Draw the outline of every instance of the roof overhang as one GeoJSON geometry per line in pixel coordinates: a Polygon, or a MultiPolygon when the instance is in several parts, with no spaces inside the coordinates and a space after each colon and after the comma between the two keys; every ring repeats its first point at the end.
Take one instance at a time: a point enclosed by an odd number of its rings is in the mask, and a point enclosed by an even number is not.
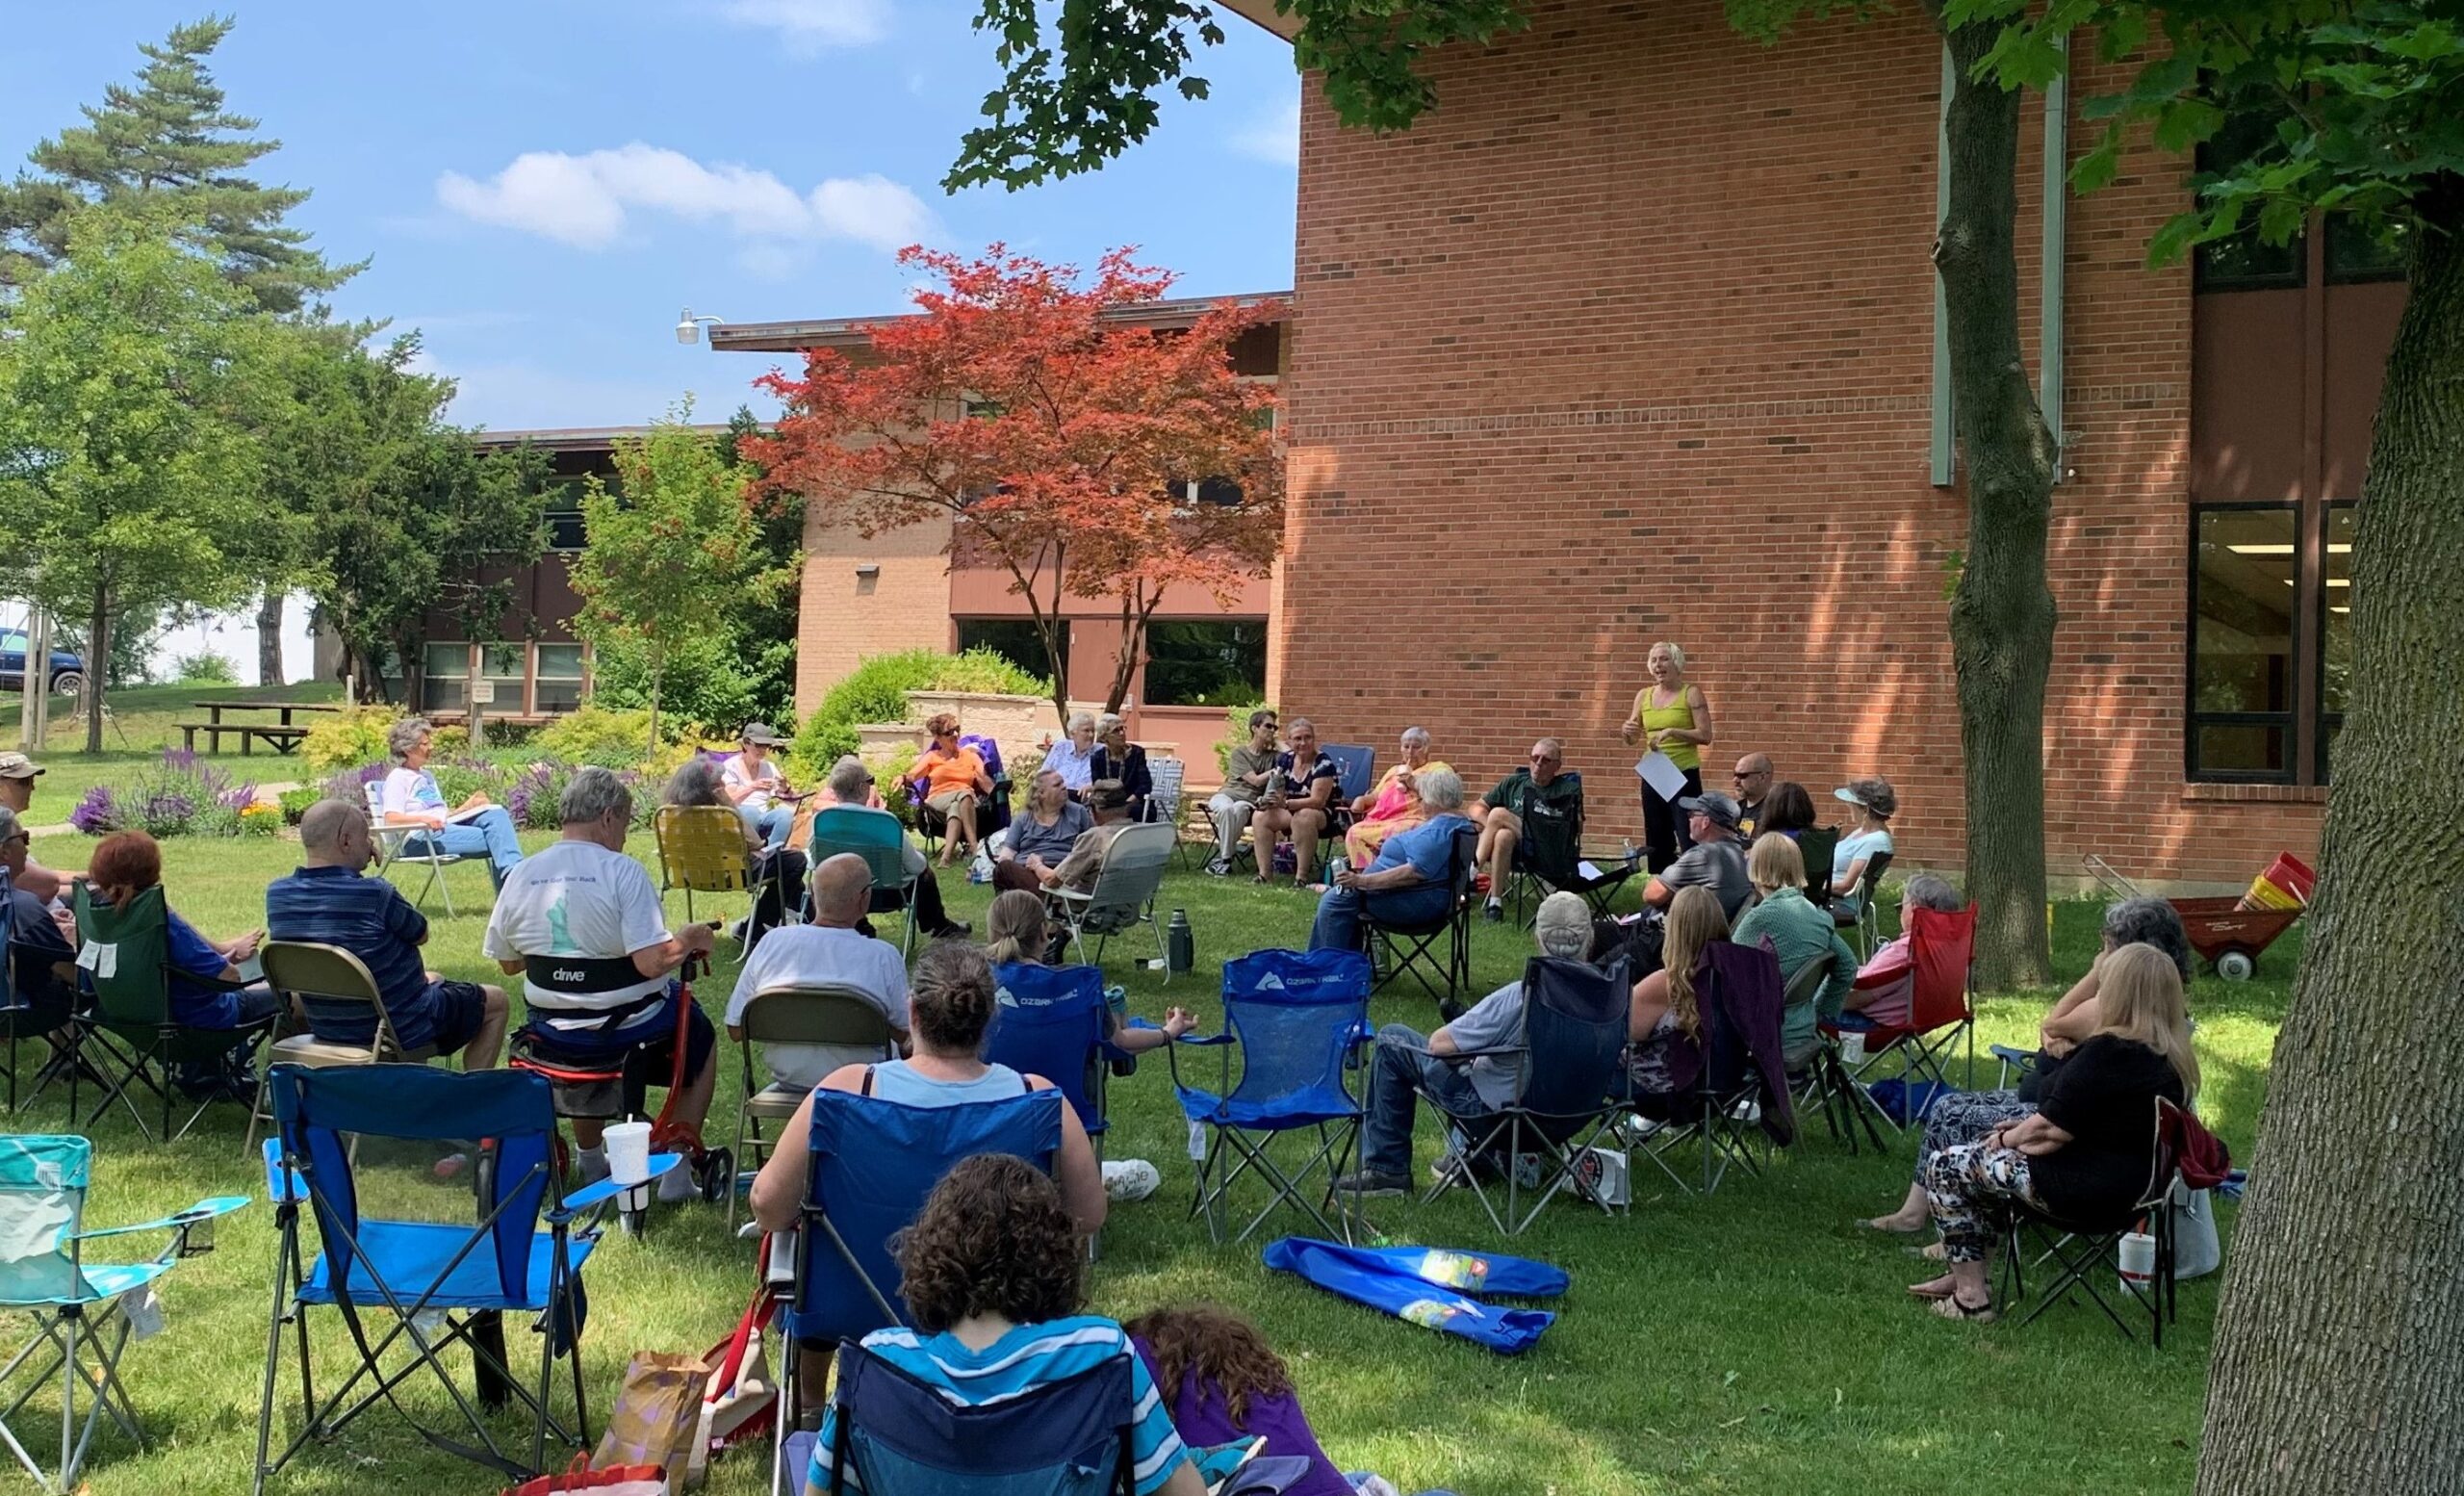
{"type": "Polygon", "coordinates": [[[1286,40],[1294,39],[1300,26],[1299,19],[1295,15],[1279,13],[1273,0],[1215,0],[1222,8],[1245,18],[1286,40]]]}
{"type": "MultiPolygon", "coordinates": [[[[873,317],[715,324],[707,330],[712,351],[798,351],[821,348],[857,351],[869,348],[871,328],[921,315],[912,313],[873,317]]],[[[1181,297],[1108,309],[1102,320],[1111,325],[1166,330],[1189,327],[1224,300],[1244,307],[1264,306],[1288,316],[1293,296],[1289,291],[1213,297],[1181,297]]]]}
{"type": "MultiPolygon", "coordinates": [[[[487,448],[526,447],[548,452],[588,451],[609,450],[617,438],[640,439],[649,436],[659,427],[646,425],[600,427],[542,428],[480,431],[474,434],[474,444],[487,448]]],[[[686,428],[706,435],[722,435],[730,429],[726,424],[696,424],[686,428]]]]}

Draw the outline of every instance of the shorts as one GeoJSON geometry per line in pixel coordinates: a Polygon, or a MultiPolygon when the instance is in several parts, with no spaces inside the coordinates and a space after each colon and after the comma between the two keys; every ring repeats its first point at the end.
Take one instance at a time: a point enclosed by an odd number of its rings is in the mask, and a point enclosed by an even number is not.
{"type": "MultiPolygon", "coordinates": [[[[581,1069],[617,1066],[632,1055],[640,1057],[643,1078],[651,1086],[665,1086],[676,1072],[677,1004],[684,1001],[680,989],[671,984],[667,1001],[614,1031],[559,1029],[538,1021],[542,1015],[536,1007],[524,1031],[531,1053],[541,1061],[581,1069]]],[[[696,1003],[685,1003],[686,1079],[699,1074],[709,1060],[717,1042],[714,1027],[696,1003]]]]}
{"type": "Polygon", "coordinates": [[[479,984],[441,979],[427,985],[424,995],[431,1014],[430,1043],[439,1057],[454,1054],[468,1046],[485,1021],[486,992],[479,984]]]}
{"type": "Polygon", "coordinates": [[[931,810],[946,818],[953,814],[962,801],[975,798],[974,791],[967,789],[961,788],[945,790],[929,796],[925,803],[931,810]]]}

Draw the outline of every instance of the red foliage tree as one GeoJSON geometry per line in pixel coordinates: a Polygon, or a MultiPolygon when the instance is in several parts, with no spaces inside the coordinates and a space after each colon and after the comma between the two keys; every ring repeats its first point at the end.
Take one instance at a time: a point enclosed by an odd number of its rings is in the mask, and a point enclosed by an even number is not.
{"type": "Polygon", "coordinates": [[[1184,329],[1141,326],[1141,309],[1164,298],[1174,275],[1133,263],[1127,248],[1106,254],[1090,288],[1072,267],[1046,265],[995,245],[974,260],[911,246],[900,262],[928,269],[943,287],[915,294],[919,314],[869,323],[864,356],[812,350],[801,379],[777,371],[757,381],[786,405],[772,434],[743,444],[771,484],[801,492],[818,513],[867,537],[943,518],[951,525],[950,553],[962,563],[1001,567],[1027,603],[1052,671],[1056,709],[1065,715],[1064,596],[1119,599],[1123,642],[1107,707],[1118,710],[1144,647],[1146,626],[1170,585],[1204,586],[1228,606],[1243,581],[1269,574],[1281,540],[1285,492],[1270,389],[1233,373],[1232,344],[1274,314],[1263,307],[1219,303],[1184,329]]]}

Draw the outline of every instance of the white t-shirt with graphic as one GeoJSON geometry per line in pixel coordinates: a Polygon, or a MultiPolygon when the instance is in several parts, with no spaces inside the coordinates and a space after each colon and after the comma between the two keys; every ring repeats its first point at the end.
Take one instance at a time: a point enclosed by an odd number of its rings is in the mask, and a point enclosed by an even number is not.
{"type": "MultiPolygon", "coordinates": [[[[512,868],[499,892],[482,945],[485,956],[500,961],[534,955],[621,959],[670,940],[659,893],[648,872],[630,857],[586,841],[561,839],[512,868]]],[[[552,1009],[602,1013],[663,989],[667,976],[641,979],[602,993],[575,993],[542,990],[525,978],[525,998],[553,1027],[580,1027],[596,1019],[560,1020],[543,1016],[552,1009]]]]}

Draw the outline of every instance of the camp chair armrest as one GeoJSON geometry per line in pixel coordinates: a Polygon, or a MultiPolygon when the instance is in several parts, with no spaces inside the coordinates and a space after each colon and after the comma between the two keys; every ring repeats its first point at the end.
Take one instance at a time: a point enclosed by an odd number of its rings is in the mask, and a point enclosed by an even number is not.
{"type": "MultiPolygon", "coordinates": [[[[552,1224],[563,1224],[583,1211],[614,1199],[628,1187],[618,1183],[610,1177],[593,1183],[564,1197],[559,1206],[544,1213],[552,1224]]],[[[654,1181],[683,1163],[683,1155],[670,1152],[651,1154],[645,1183],[654,1181]]]]}
{"type": "Polygon", "coordinates": [[[1525,1055],[1529,1051],[1527,1045],[1513,1045],[1473,1049],[1459,1049],[1448,1054],[1441,1055],[1429,1050],[1419,1051],[1450,1064],[1467,1062],[1481,1058],[1494,1058],[1525,1055]]]}
{"type": "Polygon", "coordinates": [[[1091,903],[1093,896],[1093,890],[1080,890],[1060,886],[1053,886],[1043,890],[1047,899],[1058,899],[1065,903],[1083,905],[1091,903]]]}
{"type": "Polygon", "coordinates": [[[1989,1053],[1994,1058],[2015,1065],[2032,1065],[2036,1057],[2035,1052],[1998,1044],[1989,1045],[1989,1053]]]}
{"type": "MultiPolygon", "coordinates": [[[[1219,1046],[1236,1042],[1236,1036],[1227,1030],[1217,1034],[1204,1036],[1194,1034],[1184,1034],[1175,1042],[1179,1045],[1194,1046],[1219,1046]]],[[[1142,1024],[1142,1020],[1132,1020],[1142,1024]]]]}
{"type": "Polygon", "coordinates": [[[245,1197],[217,1197],[203,1199],[176,1214],[144,1222],[91,1229],[69,1234],[63,1239],[82,1242],[157,1230],[183,1230],[240,1209],[251,1202],[245,1197]]]}

